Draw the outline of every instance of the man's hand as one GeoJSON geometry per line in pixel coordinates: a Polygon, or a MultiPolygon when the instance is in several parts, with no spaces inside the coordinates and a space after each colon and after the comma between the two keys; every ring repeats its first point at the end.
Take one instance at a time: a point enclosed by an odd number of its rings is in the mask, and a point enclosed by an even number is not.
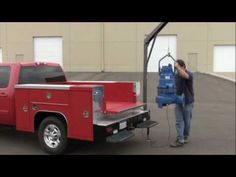
{"type": "Polygon", "coordinates": [[[177,69],[179,66],[180,65],[176,62],[175,61],[174,65],[177,69]]]}
{"type": "Polygon", "coordinates": [[[186,79],[189,79],[189,75],[186,71],[186,69],[182,67],[181,67],[176,61],[174,65],[180,75],[181,76],[186,79]]]}

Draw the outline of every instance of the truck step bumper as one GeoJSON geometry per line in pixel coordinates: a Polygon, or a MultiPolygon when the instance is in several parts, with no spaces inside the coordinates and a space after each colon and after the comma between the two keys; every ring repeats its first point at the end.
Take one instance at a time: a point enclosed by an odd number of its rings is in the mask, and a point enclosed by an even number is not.
{"type": "Polygon", "coordinates": [[[159,123],[155,121],[151,121],[150,120],[143,122],[139,124],[137,124],[137,128],[149,128],[153,127],[157,125],[159,125],[159,123]]]}
{"type": "Polygon", "coordinates": [[[106,141],[112,143],[116,143],[125,141],[133,137],[135,135],[130,131],[125,130],[123,131],[122,131],[114,135],[110,136],[106,138],[106,141]]]}

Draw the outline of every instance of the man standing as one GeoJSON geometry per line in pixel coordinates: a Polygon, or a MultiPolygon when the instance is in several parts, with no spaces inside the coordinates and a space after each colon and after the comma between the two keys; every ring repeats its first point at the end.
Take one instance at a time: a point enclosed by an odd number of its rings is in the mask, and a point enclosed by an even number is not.
{"type": "Polygon", "coordinates": [[[169,145],[172,147],[180,147],[184,145],[186,143],[188,143],[188,138],[190,134],[190,132],[192,113],[194,100],[193,83],[193,74],[186,69],[186,66],[184,61],[180,59],[176,61],[175,65],[176,71],[177,69],[176,81],[177,95],[181,95],[183,94],[185,99],[184,104],[176,104],[175,108],[176,124],[177,138],[174,142],[169,145]]]}

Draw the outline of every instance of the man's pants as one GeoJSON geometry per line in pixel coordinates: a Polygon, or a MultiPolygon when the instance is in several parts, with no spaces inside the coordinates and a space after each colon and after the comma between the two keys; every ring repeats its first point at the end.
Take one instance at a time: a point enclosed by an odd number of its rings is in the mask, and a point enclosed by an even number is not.
{"type": "Polygon", "coordinates": [[[191,104],[181,105],[176,104],[175,108],[176,124],[177,137],[179,141],[179,142],[183,143],[184,142],[184,138],[189,136],[190,132],[191,122],[192,117],[193,103],[189,103],[191,104]]]}

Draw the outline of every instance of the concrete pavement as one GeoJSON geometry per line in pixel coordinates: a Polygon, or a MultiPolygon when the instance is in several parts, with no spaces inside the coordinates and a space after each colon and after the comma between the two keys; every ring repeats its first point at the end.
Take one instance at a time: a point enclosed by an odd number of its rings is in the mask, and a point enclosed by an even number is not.
{"type": "MultiPolygon", "coordinates": [[[[151,115],[152,119],[158,121],[160,125],[151,129],[151,142],[146,142],[146,132],[141,130],[135,130],[135,137],[126,142],[117,144],[99,143],[92,143],[75,141],[71,141],[68,150],[65,154],[110,154],[114,155],[131,154],[212,154],[235,154],[235,83],[223,79],[208,75],[198,73],[194,74],[194,83],[195,97],[196,101],[194,105],[194,109],[192,123],[192,135],[190,141],[190,143],[180,148],[171,148],[167,146],[169,131],[170,130],[171,141],[175,139],[174,109],[173,105],[169,106],[168,112],[169,118],[170,128],[169,130],[168,122],[166,116],[166,108],[162,109],[157,108],[155,101],[157,81],[158,81],[158,74],[152,74],[154,73],[148,75],[148,107],[151,111],[151,115]]],[[[37,139],[37,135],[23,132],[18,132],[13,128],[0,126],[0,155],[7,154],[45,154],[39,147],[37,139]]],[[[123,80],[142,81],[142,73],[68,73],[68,79],[73,80],[123,80]]],[[[142,95],[140,95],[140,100],[142,99],[142,95]]]]}

